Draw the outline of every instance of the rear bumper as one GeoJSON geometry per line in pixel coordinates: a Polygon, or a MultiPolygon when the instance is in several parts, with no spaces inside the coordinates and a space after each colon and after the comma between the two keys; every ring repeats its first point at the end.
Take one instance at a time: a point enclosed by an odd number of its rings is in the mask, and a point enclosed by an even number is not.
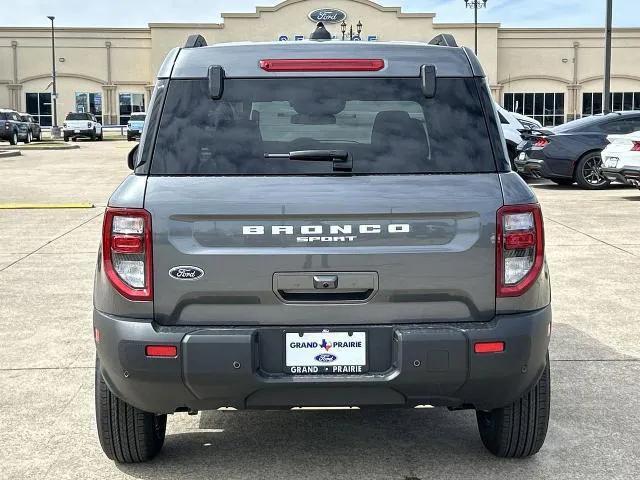
{"type": "Polygon", "coordinates": [[[526,156],[522,159],[522,155],[518,155],[514,163],[515,163],[518,173],[537,176],[541,174],[541,171],[544,165],[544,161],[540,159],[533,159],[526,156]]]}
{"type": "Polygon", "coordinates": [[[602,174],[606,177],[611,181],[615,181],[620,182],[624,184],[633,185],[640,188],[640,169],[632,168],[623,168],[618,169],[608,168],[602,168],[602,174]]]}
{"type": "MultiPolygon", "coordinates": [[[[486,410],[506,405],[518,398],[537,381],[545,365],[551,319],[551,306],[536,311],[497,316],[490,322],[458,324],[367,326],[370,370],[367,374],[312,376],[283,374],[283,327],[233,328],[161,327],[148,321],[120,318],[94,311],[94,327],[101,331],[97,349],[103,375],[110,388],[117,396],[145,411],[167,413],[180,409],[207,410],[223,407],[248,408],[284,408],[296,406],[359,406],[368,405],[411,406],[422,404],[455,407],[470,406],[486,410]],[[178,346],[177,358],[150,358],[145,356],[145,346],[151,344],[169,344],[178,346]],[[475,354],[472,347],[476,341],[505,341],[505,351],[497,354],[475,354]]],[[[355,327],[343,326],[335,330],[363,330],[363,326],[355,327]]]]}
{"type": "Polygon", "coordinates": [[[94,134],[94,130],[92,129],[72,129],[68,128],[70,129],[64,129],[63,132],[64,136],[69,137],[89,137],[94,134]]]}
{"type": "Polygon", "coordinates": [[[574,163],[571,159],[550,157],[546,151],[547,146],[543,148],[528,148],[524,150],[520,150],[517,158],[515,162],[518,172],[538,175],[544,178],[555,179],[569,179],[573,178],[574,163]],[[524,152],[524,158],[521,157],[524,152]]]}

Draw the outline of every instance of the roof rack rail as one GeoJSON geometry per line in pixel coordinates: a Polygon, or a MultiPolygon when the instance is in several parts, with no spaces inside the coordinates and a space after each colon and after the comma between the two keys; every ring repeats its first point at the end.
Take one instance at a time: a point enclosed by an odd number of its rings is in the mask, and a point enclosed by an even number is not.
{"type": "Polygon", "coordinates": [[[453,35],[449,34],[440,34],[433,38],[428,44],[440,46],[459,47],[453,35]]]}
{"type": "Polygon", "coordinates": [[[187,40],[185,44],[184,48],[194,48],[203,47],[207,46],[207,43],[204,37],[201,35],[195,34],[197,35],[190,35],[187,40]]]}

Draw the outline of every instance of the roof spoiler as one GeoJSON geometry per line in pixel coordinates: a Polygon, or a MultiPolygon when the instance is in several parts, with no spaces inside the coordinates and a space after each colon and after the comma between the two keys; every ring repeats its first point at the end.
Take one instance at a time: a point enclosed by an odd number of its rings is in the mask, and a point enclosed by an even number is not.
{"type": "Polygon", "coordinates": [[[543,127],[537,127],[535,128],[526,128],[518,129],[523,139],[526,140],[539,136],[549,136],[554,135],[554,132],[550,130],[543,127]]]}
{"type": "Polygon", "coordinates": [[[190,35],[187,40],[184,46],[184,48],[196,48],[208,46],[207,45],[206,39],[201,35],[197,34],[195,35],[190,35]]]}
{"type": "Polygon", "coordinates": [[[440,34],[433,38],[429,43],[431,45],[443,46],[454,47],[459,47],[453,35],[449,34],[440,34]]]}

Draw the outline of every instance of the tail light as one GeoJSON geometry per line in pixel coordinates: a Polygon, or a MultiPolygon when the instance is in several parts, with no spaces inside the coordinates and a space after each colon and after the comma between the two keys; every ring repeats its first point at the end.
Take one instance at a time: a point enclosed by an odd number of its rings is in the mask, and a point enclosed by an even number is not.
{"type": "Polygon", "coordinates": [[[67,128],[67,126],[68,126],[66,122],[63,123],[63,128],[67,128]]]}
{"type": "Polygon", "coordinates": [[[496,297],[512,297],[524,294],[536,280],[542,269],[544,261],[544,238],[543,221],[540,206],[536,204],[526,204],[522,205],[504,206],[498,210],[497,217],[496,256],[496,297]]]}
{"type": "Polygon", "coordinates": [[[638,152],[640,152],[640,142],[638,141],[633,141],[633,145],[631,149],[631,151],[638,152]]]}
{"type": "Polygon", "coordinates": [[[543,137],[538,137],[540,138],[537,138],[533,145],[535,147],[545,147],[548,143],[549,145],[549,141],[547,138],[543,137]]]}
{"type": "Polygon", "coordinates": [[[260,60],[259,65],[261,69],[271,72],[293,72],[298,71],[302,72],[309,71],[317,72],[324,71],[378,71],[383,69],[385,64],[383,59],[321,59],[266,59],[260,60]]]}
{"type": "Polygon", "coordinates": [[[87,122],[87,127],[90,128],[91,128],[92,124],[91,122],[87,122]]]}
{"type": "Polygon", "coordinates": [[[149,301],[153,299],[152,284],[151,216],[145,209],[136,209],[114,208],[108,207],[105,212],[103,227],[103,235],[102,256],[105,273],[116,290],[127,299],[138,301],[149,301]]]}

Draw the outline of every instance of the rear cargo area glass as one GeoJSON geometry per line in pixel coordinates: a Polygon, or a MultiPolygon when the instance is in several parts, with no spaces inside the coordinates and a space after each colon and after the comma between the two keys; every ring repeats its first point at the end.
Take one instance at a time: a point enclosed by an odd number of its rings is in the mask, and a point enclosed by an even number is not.
{"type": "Polygon", "coordinates": [[[150,173],[156,175],[334,175],[332,162],[304,161],[265,157],[265,153],[285,153],[302,150],[345,150],[353,157],[353,174],[489,173],[497,171],[475,79],[468,78],[439,78],[435,98],[424,98],[418,78],[304,78],[225,79],[223,98],[214,101],[209,97],[207,79],[174,80],[170,82],[158,132],[150,173]]]}

